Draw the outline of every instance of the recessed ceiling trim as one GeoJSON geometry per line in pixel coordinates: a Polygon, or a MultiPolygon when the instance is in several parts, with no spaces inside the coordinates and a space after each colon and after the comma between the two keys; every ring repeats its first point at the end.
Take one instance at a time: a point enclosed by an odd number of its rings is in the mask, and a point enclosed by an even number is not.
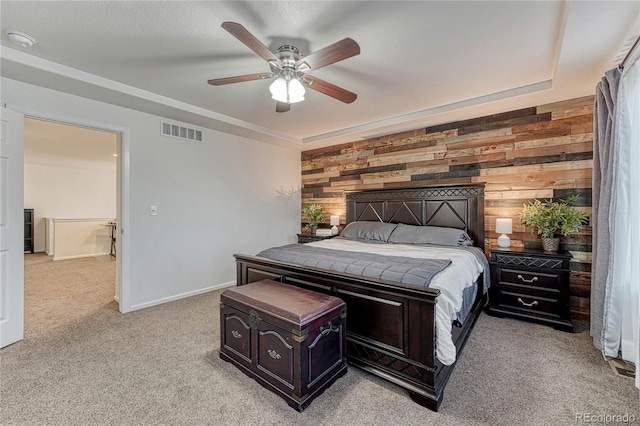
{"type": "Polygon", "coordinates": [[[179,101],[89,73],[38,57],[4,46],[0,46],[0,57],[5,60],[51,73],[116,92],[169,107],[177,109],[242,129],[247,129],[266,136],[298,144],[303,141],[299,138],[241,120],[199,107],[179,101]]]}
{"type": "MultiPolygon", "coordinates": [[[[317,135],[303,139],[303,143],[309,143],[346,135],[375,130],[379,131],[384,127],[397,125],[402,123],[425,118],[431,116],[455,110],[523,95],[550,89],[552,86],[552,80],[546,80],[540,82],[529,84],[485,95],[454,102],[406,114],[371,122],[365,124],[342,129],[332,132],[317,135]]],[[[370,137],[362,137],[365,139],[370,137]]]]}
{"type": "Polygon", "coordinates": [[[481,104],[550,89],[552,85],[552,80],[547,80],[447,104],[371,122],[334,131],[303,138],[299,138],[199,107],[156,94],[137,88],[31,55],[5,46],[0,46],[0,56],[5,60],[72,79],[112,91],[172,108],[176,108],[185,112],[217,121],[236,128],[238,132],[227,131],[227,133],[243,135],[243,131],[249,130],[264,136],[300,145],[358,133],[371,131],[384,132],[385,127],[395,126],[408,122],[467,107],[476,106],[481,104]]]}
{"type": "Polygon", "coordinates": [[[551,69],[550,79],[554,79],[558,63],[559,63],[565,36],[569,14],[572,2],[573,1],[569,0],[562,3],[563,10],[562,11],[562,17],[560,23],[556,40],[554,60],[551,69]]]}

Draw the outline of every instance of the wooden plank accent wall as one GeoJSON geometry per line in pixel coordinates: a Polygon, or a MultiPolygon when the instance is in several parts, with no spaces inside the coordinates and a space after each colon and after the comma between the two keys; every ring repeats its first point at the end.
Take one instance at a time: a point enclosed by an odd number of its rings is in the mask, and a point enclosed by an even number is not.
{"type": "MultiPolygon", "coordinates": [[[[320,203],[328,214],[339,214],[343,224],[346,219],[345,190],[416,187],[445,183],[485,183],[486,245],[498,243],[494,220],[498,217],[512,217],[514,232],[510,237],[513,246],[541,247],[540,239],[519,223],[518,215],[524,204],[533,199],[565,198],[576,192],[581,194],[578,206],[591,217],[591,196],[593,159],[593,96],[570,100],[430,127],[402,133],[301,152],[302,183],[302,204],[320,203]]],[[[589,309],[591,253],[591,227],[587,226],[577,233],[562,239],[562,247],[573,253],[571,285],[571,311],[576,319],[588,319],[589,309]]]]}

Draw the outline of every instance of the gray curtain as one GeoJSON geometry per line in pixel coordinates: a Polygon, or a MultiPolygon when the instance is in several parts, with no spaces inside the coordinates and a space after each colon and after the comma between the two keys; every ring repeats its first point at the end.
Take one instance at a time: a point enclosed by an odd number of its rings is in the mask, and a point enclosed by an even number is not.
{"type": "Polygon", "coordinates": [[[592,192],[593,196],[593,228],[592,265],[590,307],[590,334],[596,347],[602,351],[602,337],[604,318],[608,313],[604,309],[610,283],[610,267],[612,247],[612,237],[610,224],[611,206],[613,193],[614,169],[615,118],[618,88],[621,75],[621,70],[617,67],[606,72],[600,83],[597,85],[594,110],[594,133],[593,138],[594,146],[593,151],[594,163],[592,192]]]}

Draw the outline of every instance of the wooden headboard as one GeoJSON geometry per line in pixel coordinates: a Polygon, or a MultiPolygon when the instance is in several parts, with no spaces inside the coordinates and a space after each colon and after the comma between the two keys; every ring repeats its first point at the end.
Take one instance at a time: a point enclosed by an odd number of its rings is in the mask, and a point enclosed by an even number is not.
{"type": "Polygon", "coordinates": [[[426,225],[464,229],[474,241],[474,244],[484,250],[484,184],[467,184],[465,185],[443,185],[405,189],[374,190],[357,192],[346,192],[347,216],[347,223],[355,221],[376,221],[392,223],[401,223],[413,225],[426,225]]]}

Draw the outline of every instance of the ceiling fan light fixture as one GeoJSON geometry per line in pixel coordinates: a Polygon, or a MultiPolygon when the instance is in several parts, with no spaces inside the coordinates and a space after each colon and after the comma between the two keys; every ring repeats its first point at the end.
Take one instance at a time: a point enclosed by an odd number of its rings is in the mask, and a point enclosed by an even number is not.
{"type": "Polygon", "coordinates": [[[290,104],[300,102],[304,100],[305,89],[300,81],[296,78],[292,78],[288,80],[284,77],[279,77],[270,85],[269,89],[272,95],[272,99],[276,100],[276,101],[290,104]]]}

